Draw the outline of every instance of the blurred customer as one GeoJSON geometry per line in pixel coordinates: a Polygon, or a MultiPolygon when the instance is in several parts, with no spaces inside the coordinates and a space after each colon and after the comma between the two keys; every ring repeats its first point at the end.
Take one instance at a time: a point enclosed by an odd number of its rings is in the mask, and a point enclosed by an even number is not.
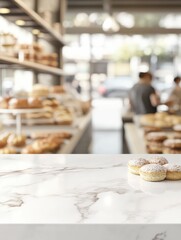
{"type": "Polygon", "coordinates": [[[159,105],[160,101],[158,96],[156,93],[155,89],[151,86],[152,78],[153,78],[151,73],[149,72],[144,72],[146,73],[140,72],[139,75],[139,82],[134,85],[130,91],[129,98],[130,96],[130,102],[133,112],[137,115],[145,114],[154,113],[157,111],[157,106],[159,105]]]}
{"type": "Polygon", "coordinates": [[[179,113],[181,113],[181,85],[180,87],[181,82],[181,78],[180,76],[176,76],[174,79],[174,86],[170,94],[168,102],[171,109],[171,111],[179,113]]]}

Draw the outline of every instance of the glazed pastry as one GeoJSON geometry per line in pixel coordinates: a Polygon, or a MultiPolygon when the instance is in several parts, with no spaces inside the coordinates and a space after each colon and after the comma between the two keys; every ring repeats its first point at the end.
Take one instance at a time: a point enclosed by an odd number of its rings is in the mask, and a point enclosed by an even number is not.
{"type": "Polygon", "coordinates": [[[8,140],[8,144],[11,146],[17,147],[21,147],[25,145],[26,143],[26,136],[22,135],[13,134],[9,136],[8,140]]]}
{"type": "Polygon", "coordinates": [[[141,158],[137,158],[139,159],[134,159],[129,161],[128,164],[128,168],[129,172],[133,174],[138,175],[140,174],[139,171],[142,166],[149,164],[149,161],[145,159],[141,158]]]}
{"type": "Polygon", "coordinates": [[[141,178],[145,180],[146,181],[152,182],[156,182],[165,180],[166,176],[166,168],[163,166],[156,164],[150,164],[146,165],[140,168],[140,174],[141,178]]]}
{"type": "Polygon", "coordinates": [[[167,171],[166,176],[167,181],[168,180],[181,180],[181,165],[167,164],[163,166],[166,168],[167,171]]]}
{"type": "Polygon", "coordinates": [[[166,158],[161,156],[157,156],[153,157],[149,160],[150,164],[154,164],[163,165],[167,164],[168,162],[166,158]]]}
{"type": "Polygon", "coordinates": [[[14,98],[10,100],[9,103],[9,108],[12,109],[25,109],[29,108],[28,101],[27,99],[20,99],[14,98]]]}

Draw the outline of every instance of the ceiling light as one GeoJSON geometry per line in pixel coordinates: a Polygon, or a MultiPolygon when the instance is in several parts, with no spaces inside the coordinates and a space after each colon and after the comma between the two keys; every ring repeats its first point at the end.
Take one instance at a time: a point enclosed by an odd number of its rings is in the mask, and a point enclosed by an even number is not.
{"type": "Polygon", "coordinates": [[[0,14],[7,14],[11,12],[10,9],[6,8],[0,8],[0,14]]]}
{"type": "Polygon", "coordinates": [[[120,30],[120,26],[119,25],[116,21],[112,16],[108,16],[103,23],[102,27],[105,32],[118,32],[120,30]]]}
{"type": "Polygon", "coordinates": [[[40,33],[40,30],[38,29],[33,29],[32,32],[32,34],[37,35],[41,34],[40,33]]]}
{"type": "Polygon", "coordinates": [[[16,25],[20,26],[24,26],[25,25],[25,21],[23,20],[18,20],[14,23],[16,23],[16,25]]]}

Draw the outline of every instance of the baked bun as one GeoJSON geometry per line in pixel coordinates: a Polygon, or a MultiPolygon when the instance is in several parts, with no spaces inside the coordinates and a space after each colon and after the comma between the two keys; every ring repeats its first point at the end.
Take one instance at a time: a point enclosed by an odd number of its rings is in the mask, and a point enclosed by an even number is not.
{"type": "Polygon", "coordinates": [[[166,158],[161,156],[157,156],[153,157],[149,160],[150,164],[154,164],[163,165],[167,164],[168,162],[166,158]]]}
{"type": "Polygon", "coordinates": [[[7,144],[7,141],[9,137],[11,134],[12,133],[6,132],[2,133],[0,135],[0,148],[4,148],[7,144]]]}
{"type": "Polygon", "coordinates": [[[153,142],[151,141],[146,143],[147,150],[151,151],[153,153],[162,153],[163,149],[163,143],[161,142],[153,142]]]}
{"type": "Polygon", "coordinates": [[[54,107],[52,108],[57,107],[59,106],[59,102],[55,99],[45,99],[42,103],[44,107],[54,107]]]}
{"type": "Polygon", "coordinates": [[[144,132],[146,136],[148,133],[155,132],[160,132],[161,130],[161,128],[156,127],[152,126],[148,127],[150,126],[145,126],[144,128],[144,132]]]}
{"type": "Polygon", "coordinates": [[[27,145],[29,146],[24,147],[21,152],[21,154],[41,154],[41,150],[35,149],[34,149],[32,145],[27,145]]]}
{"type": "Polygon", "coordinates": [[[152,133],[148,133],[146,137],[147,140],[150,141],[157,141],[161,142],[167,139],[167,134],[163,132],[150,132],[152,133]]]}
{"type": "Polygon", "coordinates": [[[179,125],[175,125],[173,128],[174,131],[181,133],[181,124],[177,124],[179,125]]]}
{"type": "Polygon", "coordinates": [[[52,137],[64,139],[70,139],[72,136],[72,134],[67,132],[62,132],[48,133],[50,132],[44,133],[40,133],[34,132],[36,133],[32,133],[31,136],[32,139],[40,139],[52,137]]]}
{"type": "Polygon", "coordinates": [[[163,166],[156,164],[150,164],[146,165],[140,168],[140,174],[141,178],[145,180],[146,181],[152,182],[156,182],[165,180],[166,176],[166,168],[163,166]]]}
{"type": "Polygon", "coordinates": [[[63,140],[59,138],[51,137],[43,139],[39,139],[33,142],[32,147],[35,151],[40,151],[42,153],[46,153],[53,152],[57,151],[60,147],[60,146],[63,142],[63,140]]]}
{"type": "Polygon", "coordinates": [[[168,113],[166,112],[158,112],[156,113],[155,114],[155,119],[161,120],[165,120],[163,119],[168,116],[168,113]]]}
{"type": "Polygon", "coordinates": [[[66,92],[65,89],[66,88],[62,85],[56,85],[58,86],[53,86],[50,88],[50,92],[53,93],[57,94],[61,94],[66,92]]]}
{"type": "Polygon", "coordinates": [[[17,152],[14,148],[6,147],[1,149],[0,150],[0,154],[16,154],[17,152]]]}
{"type": "Polygon", "coordinates": [[[181,139],[166,139],[168,140],[164,141],[164,146],[170,148],[177,149],[181,149],[181,139]]]}
{"type": "Polygon", "coordinates": [[[168,148],[164,147],[163,150],[163,154],[181,154],[181,149],[173,149],[175,148],[171,149],[173,148],[168,148]]]}
{"type": "Polygon", "coordinates": [[[0,97],[0,109],[8,109],[8,100],[6,98],[0,97]]]}
{"type": "Polygon", "coordinates": [[[38,98],[29,98],[28,100],[29,108],[42,108],[43,106],[42,105],[42,101],[38,98]]]}
{"type": "Polygon", "coordinates": [[[35,84],[37,85],[34,85],[31,94],[30,92],[30,96],[35,97],[47,97],[49,93],[49,91],[48,87],[45,86],[40,84],[35,84]]]}
{"type": "Polygon", "coordinates": [[[20,99],[14,98],[10,100],[9,103],[9,108],[12,109],[25,109],[29,108],[28,101],[27,99],[20,99]]]}
{"type": "Polygon", "coordinates": [[[9,136],[8,140],[8,144],[11,146],[17,147],[21,147],[25,145],[26,143],[26,136],[22,135],[13,134],[9,136]]]}
{"type": "Polygon", "coordinates": [[[166,168],[167,171],[166,176],[167,181],[168,180],[181,180],[181,165],[167,164],[163,166],[166,168]]]}
{"type": "Polygon", "coordinates": [[[128,168],[129,172],[133,174],[138,175],[140,174],[139,171],[142,166],[149,164],[149,161],[145,159],[141,158],[137,158],[139,159],[134,159],[129,161],[128,164],[128,168]]]}

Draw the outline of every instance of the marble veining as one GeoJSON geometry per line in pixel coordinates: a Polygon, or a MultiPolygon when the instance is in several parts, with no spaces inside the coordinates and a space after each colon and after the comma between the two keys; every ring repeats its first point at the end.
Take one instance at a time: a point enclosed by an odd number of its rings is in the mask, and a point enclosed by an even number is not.
{"type": "MultiPolygon", "coordinates": [[[[142,180],[137,176],[128,174],[127,169],[127,163],[129,159],[135,157],[128,155],[32,155],[16,155],[8,156],[0,155],[0,223],[92,223],[98,223],[145,224],[160,223],[164,224],[169,223],[181,223],[181,181],[173,182],[148,183],[142,180]]],[[[163,240],[167,239],[165,230],[154,235],[151,240],[163,240]]],[[[171,162],[181,163],[180,155],[169,155],[165,157],[171,162]]],[[[138,234],[136,239],[140,239],[138,234]]],[[[146,155],[138,155],[144,157],[146,155]]]]}

